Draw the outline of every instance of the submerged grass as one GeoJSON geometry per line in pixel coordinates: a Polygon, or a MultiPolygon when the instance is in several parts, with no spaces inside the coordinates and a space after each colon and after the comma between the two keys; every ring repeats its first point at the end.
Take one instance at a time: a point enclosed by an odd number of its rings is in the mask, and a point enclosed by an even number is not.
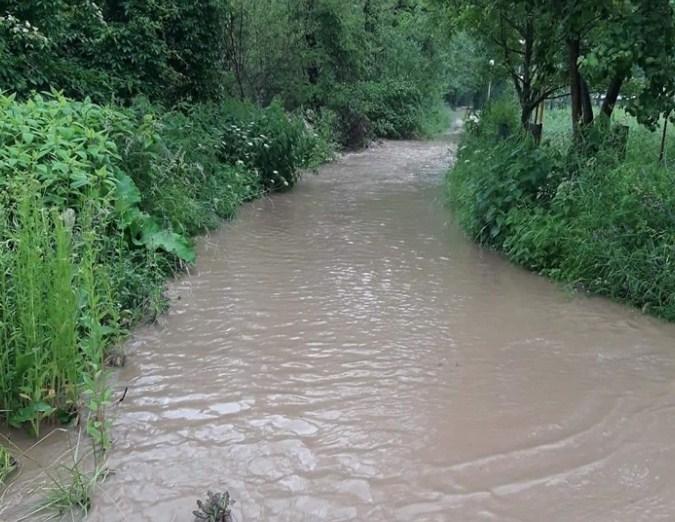
{"type": "Polygon", "coordinates": [[[60,464],[49,473],[50,484],[47,489],[46,501],[31,514],[35,515],[45,512],[55,513],[59,515],[77,512],[86,516],[92,505],[92,499],[98,482],[105,479],[109,471],[105,463],[98,460],[97,455],[98,449],[95,444],[91,453],[83,452],[82,432],[80,429],[75,447],[71,451],[71,462],[67,464],[60,464]]]}
{"type": "Polygon", "coordinates": [[[9,451],[0,445],[0,486],[4,485],[4,484],[9,477],[16,469],[16,462],[9,451]]]}
{"type": "MultiPolygon", "coordinates": [[[[43,436],[27,449],[21,449],[3,436],[2,437],[18,458],[28,462],[40,472],[28,471],[29,477],[20,483],[21,495],[18,499],[21,504],[3,503],[4,497],[12,488],[12,483],[0,495],[0,520],[8,520],[8,509],[17,522],[41,520],[81,520],[90,510],[93,497],[99,482],[109,474],[106,458],[102,458],[95,442],[86,436],[84,427],[80,426],[76,431],[60,428],[54,429],[43,436]],[[60,452],[53,455],[48,463],[40,463],[32,458],[31,453],[38,446],[46,443],[55,436],[65,438],[67,442],[60,452]]],[[[16,465],[12,458],[9,464],[16,465]]]]}
{"type": "MultiPolygon", "coordinates": [[[[516,262],[578,288],[626,302],[669,320],[675,319],[675,170],[658,161],[660,136],[638,125],[620,111],[615,120],[630,127],[625,158],[614,142],[592,134],[583,145],[572,143],[568,114],[563,111],[549,113],[545,123],[543,144],[538,147],[528,138],[515,131],[506,139],[500,139],[498,127],[518,129],[517,113],[511,104],[502,102],[486,113],[478,126],[468,126],[455,166],[448,175],[449,194],[460,223],[472,237],[484,244],[502,251],[516,262]],[[593,147],[593,154],[585,150],[589,145],[593,147]]],[[[675,154],[675,132],[670,129],[666,159],[675,154]]]]}

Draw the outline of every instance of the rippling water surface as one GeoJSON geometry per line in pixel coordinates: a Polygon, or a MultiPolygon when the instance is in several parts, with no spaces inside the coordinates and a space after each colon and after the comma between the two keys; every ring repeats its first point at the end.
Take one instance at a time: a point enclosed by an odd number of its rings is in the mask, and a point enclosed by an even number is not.
{"type": "Polygon", "coordinates": [[[188,521],[195,500],[208,489],[229,490],[236,501],[236,521],[408,521],[636,521],[675,520],[675,328],[605,300],[573,295],[476,247],[464,238],[443,204],[442,172],[452,158],[452,142],[387,142],[322,168],[319,176],[308,175],[296,191],[249,204],[237,219],[203,239],[195,272],[172,285],[173,306],[160,325],[138,330],[119,382],[130,387],[127,397],[115,412],[112,475],[97,494],[90,521],[188,521]]]}

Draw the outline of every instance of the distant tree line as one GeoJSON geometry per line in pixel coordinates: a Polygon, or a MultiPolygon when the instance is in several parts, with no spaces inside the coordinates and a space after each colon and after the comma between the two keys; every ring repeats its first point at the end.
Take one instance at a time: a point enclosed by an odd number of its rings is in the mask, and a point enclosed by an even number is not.
{"type": "Polygon", "coordinates": [[[24,97],[35,91],[57,89],[74,98],[89,97],[98,102],[114,100],[124,103],[140,95],[170,106],[186,102],[212,101],[230,97],[252,100],[265,106],[278,97],[286,108],[332,109],[345,127],[365,125],[378,134],[396,137],[414,132],[421,108],[438,99],[447,88],[448,36],[439,23],[439,9],[424,0],[255,0],[48,0],[5,0],[0,7],[0,89],[24,97]]]}

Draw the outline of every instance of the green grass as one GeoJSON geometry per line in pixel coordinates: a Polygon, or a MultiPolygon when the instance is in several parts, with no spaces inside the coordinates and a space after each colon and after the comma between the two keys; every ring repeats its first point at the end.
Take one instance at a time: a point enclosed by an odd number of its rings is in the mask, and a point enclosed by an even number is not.
{"type": "Polygon", "coordinates": [[[9,451],[4,448],[0,445],[0,487],[4,485],[9,476],[16,470],[16,463],[9,451]]]}
{"type": "MultiPolygon", "coordinates": [[[[516,112],[507,102],[485,114],[479,126],[468,128],[455,166],[448,176],[449,195],[460,223],[473,238],[488,246],[502,251],[515,262],[578,288],[626,302],[666,319],[675,320],[675,170],[658,162],[660,134],[642,127],[620,110],[614,120],[630,127],[625,158],[621,158],[616,147],[592,134],[584,146],[573,144],[567,111],[550,112],[546,115],[543,142],[539,148],[518,132],[504,141],[498,138],[494,129],[502,121],[513,126],[516,112]]],[[[668,157],[675,157],[675,131],[671,128],[668,134],[668,157]]]]}
{"type": "Polygon", "coordinates": [[[78,445],[73,451],[71,464],[59,464],[50,475],[51,485],[46,488],[47,497],[43,505],[33,512],[34,515],[45,512],[49,512],[61,516],[68,514],[80,514],[86,516],[90,509],[97,484],[109,474],[108,468],[103,464],[96,463],[92,465],[87,462],[93,459],[91,455],[81,454],[78,440],[78,445]]]}
{"type": "MultiPolygon", "coordinates": [[[[618,107],[614,112],[612,120],[614,124],[628,125],[629,129],[629,138],[626,159],[627,163],[647,164],[651,161],[655,162],[658,158],[660,149],[663,120],[658,128],[652,131],[638,124],[636,120],[622,109],[618,107]]],[[[545,111],[543,139],[549,142],[553,148],[563,152],[571,145],[571,119],[568,109],[555,109],[545,111]]],[[[669,122],[667,137],[666,159],[670,158],[675,162],[675,125],[669,122]]]]}
{"type": "Polygon", "coordinates": [[[3,288],[3,336],[6,340],[3,351],[2,408],[10,411],[9,419],[12,424],[31,423],[34,432],[38,434],[40,421],[59,410],[66,411],[72,408],[76,400],[76,387],[82,367],[82,359],[76,345],[78,305],[74,289],[76,267],[73,255],[71,231],[67,229],[60,215],[45,210],[42,199],[36,187],[28,183],[17,196],[16,225],[12,227],[5,223],[6,239],[11,245],[12,255],[7,255],[3,288]]]}

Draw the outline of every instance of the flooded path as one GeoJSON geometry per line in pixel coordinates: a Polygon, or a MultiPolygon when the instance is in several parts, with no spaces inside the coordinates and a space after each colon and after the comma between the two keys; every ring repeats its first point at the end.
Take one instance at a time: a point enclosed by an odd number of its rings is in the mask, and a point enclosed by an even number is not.
{"type": "Polygon", "coordinates": [[[172,286],[173,307],[161,325],[138,330],[119,382],[129,384],[129,394],[114,415],[115,447],[109,461],[115,473],[102,486],[89,521],[188,521],[196,499],[209,489],[230,491],[236,501],[236,521],[402,521],[651,521],[675,519],[675,328],[604,300],[570,295],[546,280],[523,271],[466,240],[443,205],[442,172],[450,159],[451,143],[389,142],[322,168],[319,176],[308,175],[295,191],[248,205],[236,220],[203,240],[195,273],[172,286]]]}

